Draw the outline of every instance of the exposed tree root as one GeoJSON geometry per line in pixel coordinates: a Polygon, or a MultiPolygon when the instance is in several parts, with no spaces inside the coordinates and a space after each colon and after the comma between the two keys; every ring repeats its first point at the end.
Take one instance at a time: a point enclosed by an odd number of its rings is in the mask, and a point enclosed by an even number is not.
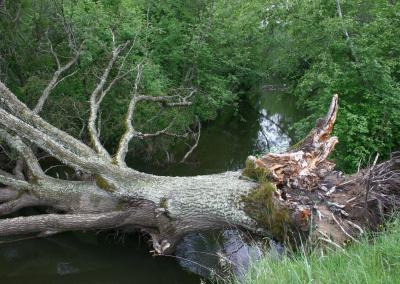
{"type": "MultiPolygon", "coordinates": [[[[311,131],[309,135],[288,153],[278,154],[269,153],[259,158],[249,156],[244,174],[257,179],[262,183],[268,182],[276,186],[273,196],[277,199],[272,206],[286,209],[288,215],[284,220],[288,229],[285,233],[285,240],[295,241],[302,236],[312,240],[323,239],[341,245],[350,240],[354,240],[368,228],[376,229],[392,211],[397,209],[400,204],[400,153],[394,153],[390,160],[373,166],[354,175],[346,177],[339,172],[334,171],[334,164],[326,159],[338,142],[337,138],[331,136],[338,109],[338,96],[334,95],[326,118],[317,121],[317,126],[311,131]]],[[[277,219],[270,221],[279,224],[282,220],[277,219]]]]}

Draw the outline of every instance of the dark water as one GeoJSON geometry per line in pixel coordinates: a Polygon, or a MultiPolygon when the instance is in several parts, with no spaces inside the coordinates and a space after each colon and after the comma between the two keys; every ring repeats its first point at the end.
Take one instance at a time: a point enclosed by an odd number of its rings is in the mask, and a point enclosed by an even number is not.
{"type": "MultiPolygon", "coordinates": [[[[236,263],[236,273],[242,273],[248,264],[251,255],[259,255],[257,249],[244,246],[235,231],[217,232],[218,236],[195,234],[187,237],[178,248],[177,258],[167,257],[154,257],[150,255],[147,240],[137,235],[121,235],[117,233],[67,233],[45,239],[35,239],[9,243],[0,243],[0,283],[94,283],[98,284],[113,283],[169,284],[178,283],[200,283],[200,278],[197,274],[208,276],[214,271],[213,267],[220,264],[222,258],[217,256],[223,254],[223,259],[236,263]]],[[[227,108],[222,112],[217,120],[204,126],[199,145],[186,164],[158,167],[132,157],[128,163],[137,169],[162,175],[193,175],[213,173],[242,168],[247,155],[270,151],[278,152],[286,149],[291,143],[289,128],[298,118],[293,100],[288,94],[259,92],[253,94],[248,102],[241,102],[238,111],[227,108]]],[[[62,168],[55,168],[51,171],[60,171],[58,175],[63,176],[62,168]]],[[[180,154],[178,148],[176,155],[180,154]]]]}
{"type": "MultiPolygon", "coordinates": [[[[216,173],[228,170],[242,169],[247,156],[269,151],[278,152],[283,151],[288,148],[292,141],[289,127],[301,117],[295,106],[294,100],[290,94],[277,92],[265,92],[259,91],[249,96],[248,100],[240,102],[238,109],[226,108],[221,112],[217,120],[207,123],[203,128],[198,146],[185,164],[177,164],[157,166],[134,157],[128,158],[127,162],[139,170],[160,175],[187,176],[216,173]]],[[[185,152],[177,150],[175,156],[178,161],[182,158],[185,152]]],[[[184,150],[188,150],[187,146],[184,150]]]]}
{"type": "Polygon", "coordinates": [[[66,233],[47,239],[37,239],[22,241],[16,243],[4,244],[0,246],[0,283],[83,283],[87,284],[114,283],[161,283],[169,284],[192,283],[199,283],[199,276],[185,271],[176,263],[175,259],[164,257],[152,257],[149,253],[149,248],[144,240],[136,236],[120,236],[116,234],[74,233],[66,233]]]}

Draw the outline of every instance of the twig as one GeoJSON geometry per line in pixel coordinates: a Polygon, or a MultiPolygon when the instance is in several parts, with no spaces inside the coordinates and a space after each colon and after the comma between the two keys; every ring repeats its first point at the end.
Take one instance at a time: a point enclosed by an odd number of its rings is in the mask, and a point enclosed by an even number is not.
{"type": "Polygon", "coordinates": [[[370,190],[372,177],[375,166],[379,157],[379,153],[377,153],[377,154],[374,161],[372,166],[369,170],[368,180],[367,183],[365,199],[365,205],[364,203],[366,213],[368,209],[368,198],[370,190]]]}
{"type": "Polygon", "coordinates": [[[199,119],[197,117],[198,123],[198,131],[195,144],[190,148],[190,149],[185,155],[180,162],[180,163],[184,163],[186,160],[192,153],[198,145],[201,134],[201,123],[199,119]]]}
{"type": "Polygon", "coordinates": [[[331,215],[333,219],[337,224],[346,236],[347,236],[355,242],[357,243],[361,243],[357,240],[347,232],[335,217],[333,213],[331,215]]]}

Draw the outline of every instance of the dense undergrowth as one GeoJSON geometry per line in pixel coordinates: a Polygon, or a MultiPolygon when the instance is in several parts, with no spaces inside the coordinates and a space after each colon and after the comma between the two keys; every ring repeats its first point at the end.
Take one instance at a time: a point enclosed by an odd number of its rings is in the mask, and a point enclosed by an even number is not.
{"type": "Polygon", "coordinates": [[[394,221],[390,223],[382,231],[371,236],[366,236],[358,243],[349,244],[345,249],[326,250],[323,252],[316,250],[309,252],[304,250],[291,256],[286,255],[278,259],[272,260],[267,257],[254,264],[248,273],[244,283],[249,284],[282,283],[400,283],[400,218],[397,217],[394,221]]]}

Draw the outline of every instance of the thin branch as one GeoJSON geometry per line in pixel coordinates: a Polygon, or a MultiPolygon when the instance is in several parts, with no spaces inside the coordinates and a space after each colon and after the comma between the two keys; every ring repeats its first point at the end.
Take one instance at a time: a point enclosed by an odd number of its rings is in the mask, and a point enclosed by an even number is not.
{"type": "Polygon", "coordinates": [[[0,170],[0,183],[11,186],[14,188],[19,189],[27,189],[31,187],[29,183],[23,180],[21,180],[14,176],[2,170],[0,170]]]}
{"type": "Polygon", "coordinates": [[[196,93],[196,90],[190,90],[192,91],[188,95],[183,97],[179,95],[165,96],[152,96],[142,95],[137,97],[137,101],[148,101],[161,103],[165,105],[166,106],[172,107],[183,106],[188,106],[192,105],[192,102],[188,100],[196,93]]]}
{"type": "Polygon", "coordinates": [[[74,147],[79,147],[79,140],[77,145],[72,144],[67,148],[62,144],[59,143],[46,133],[35,128],[11,114],[0,108],[0,124],[6,128],[15,131],[22,137],[31,141],[48,152],[49,153],[68,165],[75,168],[80,167],[93,173],[108,172],[109,170],[104,160],[98,158],[94,152],[92,156],[82,156],[68,149],[74,147]]]}
{"type": "MultiPolygon", "coordinates": [[[[138,95],[139,86],[142,76],[143,63],[139,63],[137,66],[137,70],[135,82],[125,121],[126,129],[120,140],[114,159],[118,165],[126,167],[125,159],[129,149],[129,144],[132,138],[136,137],[140,139],[163,135],[177,137],[186,137],[188,134],[181,135],[167,131],[172,127],[173,121],[165,128],[154,133],[142,133],[134,129],[132,122],[133,116],[137,103],[145,101],[154,102],[158,102],[170,107],[179,106],[188,106],[193,103],[188,100],[197,92],[193,88],[188,95],[183,97],[179,95],[167,96],[157,96],[159,97],[143,95],[138,95]]],[[[186,159],[197,146],[200,133],[198,135],[196,144],[191,148],[182,161],[186,159]]],[[[200,122],[199,123],[199,132],[201,127],[200,122]]]]}
{"type": "Polygon", "coordinates": [[[168,126],[163,129],[153,133],[140,133],[139,131],[138,136],[141,138],[149,138],[163,135],[168,136],[174,137],[185,138],[188,136],[188,133],[183,134],[179,134],[167,131],[174,125],[175,119],[173,119],[169,124],[168,126]]]}
{"type": "Polygon", "coordinates": [[[374,169],[376,165],[377,161],[379,157],[379,153],[378,152],[375,158],[372,166],[369,170],[367,182],[366,187],[365,202],[364,206],[366,211],[368,210],[368,200],[369,194],[371,187],[371,182],[373,178],[374,169]]]}
{"type": "Polygon", "coordinates": [[[343,16],[340,4],[340,0],[336,0],[336,6],[338,15],[341,21],[342,26],[344,35],[346,39],[346,43],[347,42],[352,56],[356,63],[357,61],[358,63],[358,58],[357,58],[355,50],[351,39],[343,21],[343,16]]]}
{"type": "Polygon", "coordinates": [[[184,156],[180,162],[180,163],[184,163],[187,159],[197,147],[198,145],[201,134],[201,123],[199,119],[197,117],[198,125],[198,131],[195,143],[190,149],[184,156]]]}
{"type": "Polygon", "coordinates": [[[48,39],[50,47],[50,51],[55,59],[57,65],[57,69],[54,73],[52,78],[44,90],[35,107],[32,111],[36,114],[40,113],[43,107],[51,92],[60,82],[69,77],[75,74],[77,72],[74,72],[60,79],[60,76],[75,64],[79,57],[82,51],[83,45],[83,41],[80,47],[71,60],[64,65],[61,65],[60,61],[57,54],[54,50],[51,42],[49,38],[48,39]]]}
{"type": "MultiPolygon", "coordinates": [[[[53,141],[72,152],[82,157],[92,157],[95,153],[92,149],[83,143],[45,121],[39,116],[35,114],[24,104],[0,81],[0,106],[5,106],[8,111],[2,110],[4,116],[11,116],[17,118],[22,121],[31,128],[35,128],[38,131],[44,134],[53,141]]],[[[10,124],[7,128],[10,130],[15,131],[14,125],[10,124]]],[[[37,144],[35,139],[27,139],[37,144]]],[[[38,146],[41,147],[40,143],[38,146]]]]}
{"type": "Polygon", "coordinates": [[[115,35],[112,30],[112,43],[113,41],[112,55],[109,61],[107,66],[104,70],[99,82],[93,91],[90,97],[90,111],[88,125],[88,129],[92,145],[95,151],[107,159],[111,161],[111,157],[107,151],[100,142],[100,138],[97,130],[96,123],[97,118],[100,104],[104,97],[119,78],[118,74],[112,81],[109,85],[108,88],[104,89],[105,86],[110,73],[114,65],[120,54],[127,46],[129,42],[129,40],[123,44],[116,46],[115,39],[115,35]]]}
{"type": "Polygon", "coordinates": [[[36,157],[31,148],[23,142],[22,141],[18,136],[14,136],[10,134],[6,131],[2,129],[0,129],[0,138],[4,140],[9,146],[15,149],[19,153],[20,157],[24,159],[29,169],[34,176],[43,176],[44,174],[42,169],[36,157]]]}
{"type": "Polygon", "coordinates": [[[143,66],[142,62],[137,65],[137,72],[133,90],[127,112],[125,120],[125,131],[121,138],[119,142],[117,151],[114,159],[115,159],[116,163],[121,166],[126,167],[125,159],[129,148],[129,143],[134,136],[138,136],[138,132],[134,128],[132,122],[133,116],[138,100],[138,91],[140,82],[142,77],[143,66]]]}
{"type": "Polygon", "coordinates": [[[344,234],[350,238],[352,240],[357,243],[359,243],[361,242],[356,239],[346,231],[340,223],[335,217],[333,213],[331,213],[331,215],[336,224],[337,224],[344,234]]]}
{"type": "MultiPolygon", "coordinates": [[[[52,78],[46,87],[43,91],[33,111],[34,115],[40,113],[52,90],[61,82],[69,77],[74,75],[77,71],[71,73],[65,76],[60,79],[60,76],[65,72],[73,65],[75,64],[79,57],[81,53],[83,46],[83,41],[78,50],[75,51],[75,55],[69,62],[62,66],[59,59],[58,54],[55,52],[51,41],[46,33],[50,48],[50,51],[53,56],[55,60],[57,65],[57,69],[54,73],[52,78]]],[[[39,167],[36,166],[32,167],[33,159],[34,155],[32,151],[25,150],[25,152],[32,152],[27,156],[22,156],[28,164],[33,174],[37,175],[41,173],[40,165],[39,167]]],[[[18,176],[23,177],[23,162],[20,157],[16,162],[16,167],[15,165],[14,171],[18,176]]],[[[29,146],[26,146],[25,149],[29,146]]]]}

